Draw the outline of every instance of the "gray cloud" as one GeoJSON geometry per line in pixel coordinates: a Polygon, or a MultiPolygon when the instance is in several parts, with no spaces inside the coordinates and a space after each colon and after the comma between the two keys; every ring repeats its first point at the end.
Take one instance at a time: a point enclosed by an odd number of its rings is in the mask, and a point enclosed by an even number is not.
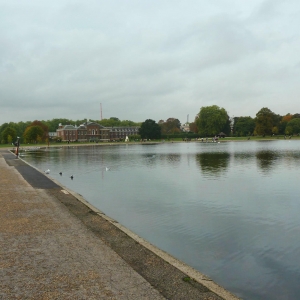
{"type": "Polygon", "coordinates": [[[143,121],[148,118],[157,120],[175,117],[184,122],[188,113],[191,120],[199,111],[200,107],[215,104],[225,108],[231,116],[254,115],[261,107],[268,107],[278,114],[294,113],[298,112],[299,89],[297,85],[300,79],[299,60],[300,40],[298,30],[300,23],[298,19],[300,4],[294,0],[289,2],[256,0],[249,3],[231,0],[224,1],[214,0],[207,3],[196,1],[159,1],[143,2],[135,0],[123,1],[51,1],[13,1],[0,1],[0,98],[1,110],[0,123],[23,120],[48,119],[63,117],[74,119],[90,118],[100,119],[100,102],[103,108],[103,117],[108,118],[112,116],[135,121],[143,121]]]}

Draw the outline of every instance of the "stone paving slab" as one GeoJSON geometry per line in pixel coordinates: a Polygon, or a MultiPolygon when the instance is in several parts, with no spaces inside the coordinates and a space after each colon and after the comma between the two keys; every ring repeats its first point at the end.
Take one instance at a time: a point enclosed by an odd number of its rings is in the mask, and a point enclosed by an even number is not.
{"type": "Polygon", "coordinates": [[[28,166],[17,158],[0,150],[0,299],[217,299],[238,299],[233,296],[231,298],[221,297],[192,279],[185,281],[186,275],[147,249],[89,208],[70,194],[62,192],[61,187],[52,182],[47,184],[47,177],[28,166]],[[32,180],[36,176],[41,179],[32,180]]]}

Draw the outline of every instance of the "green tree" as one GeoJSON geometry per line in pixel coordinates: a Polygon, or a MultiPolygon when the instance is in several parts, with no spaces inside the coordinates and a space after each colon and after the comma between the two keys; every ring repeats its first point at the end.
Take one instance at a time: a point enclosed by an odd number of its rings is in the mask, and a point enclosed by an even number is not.
{"type": "Polygon", "coordinates": [[[131,135],[128,137],[130,141],[133,141],[138,140],[138,142],[141,138],[141,136],[139,135],[131,135]]]}
{"type": "Polygon", "coordinates": [[[272,133],[272,129],[275,125],[276,127],[277,119],[277,115],[275,115],[269,108],[263,107],[256,115],[255,121],[256,127],[255,125],[255,130],[258,135],[271,135],[272,133]]]}
{"type": "Polygon", "coordinates": [[[13,141],[11,140],[15,140],[17,136],[17,134],[15,129],[10,127],[7,127],[3,130],[2,135],[2,140],[4,144],[10,143],[13,141]]]}
{"type": "Polygon", "coordinates": [[[234,125],[234,133],[239,136],[243,136],[252,135],[254,131],[255,127],[255,123],[254,119],[249,116],[245,117],[240,117],[236,118],[236,121],[234,125]]]}
{"type": "Polygon", "coordinates": [[[37,125],[35,125],[27,127],[23,135],[23,137],[26,143],[35,143],[39,140],[41,140],[44,135],[44,131],[43,128],[37,125]]]}
{"type": "Polygon", "coordinates": [[[121,126],[121,121],[117,118],[111,118],[109,119],[104,119],[98,122],[101,125],[105,127],[116,127],[121,126]]]}
{"type": "Polygon", "coordinates": [[[277,135],[279,131],[277,126],[274,126],[272,129],[272,133],[276,135],[277,135]]]}
{"type": "Polygon", "coordinates": [[[115,117],[110,117],[110,120],[117,121],[115,122],[120,122],[119,118],[115,117]]]}
{"type": "Polygon", "coordinates": [[[292,127],[287,125],[285,129],[285,134],[288,135],[292,135],[293,133],[293,128],[292,127]]]}
{"type": "Polygon", "coordinates": [[[214,106],[201,107],[198,117],[195,121],[196,124],[198,129],[199,134],[203,135],[204,136],[212,136],[216,135],[222,131],[228,135],[230,134],[230,120],[227,111],[223,108],[218,107],[217,105],[212,105],[214,106]]]}
{"type": "Polygon", "coordinates": [[[48,127],[45,123],[41,121],[36,120],[34,121],[29,125],[32,126],[37,126],[41,127],[43,131],[43,135],[39,135],[39,139],[41,139],[41,141],[46,141],[48,139],[48,135],[49,131],[48,127]]]}
{"type": "Polygon", "coordinates": [[[140,123],[138,123],[128,120],[124,120],[120,122],[120,126],[126,126],[128,127],[133,126],[140,126],[140,123]]]}
{"type": "Polygon", "coordinates": [[[286,129],[287,127],[288,129],[288,133],[286,134],[299,134],[300,132],[300,118],[295,118],[288,122],[286,129]]]}
{"type": "Polygon", "coordinates": [[[3,123],[0,127],[0,142],[2,143],[6,143],[8,142],[4,140],[3,135],[4,130],[8,127],[9,127],[9,124],[7,123],[3,123]]]}
{"type": "Polygon", "coordinates": [[[286,115],[281,117],[281,119],[278,126],[278,133],[281,134],[285,134],[285,130],[288,123],[293,117],[294,116],[289,113],[286,115]]]}
{"type": "Polygon", "coordinates": [[[13,140],[12,136],[10,135],[8,135],[7,139],[7,143],[10,144],[12,144],[13,140]]]}
{"type": "Polygon", "coordinates": [[[142,123],[140,128],[139,129],[139,135],[140,135],[142,139],[159,139],[161,136],[161,129],[160,125],[155,122],[154,120],[148,119],[146,121],[142,123]]]}
{"type": "Polygon", "coordinates": [[[69,124],[76,124],[80,125],[81,124],[85,121],[84,120],[80,120],[74,121],[68,119],[62,118],[55,118],[55,119],[44,121],[40,121],[44,124],[49,127],[48,128],[49,132],[56,132],[60,123],[64,125],[69,124]]]}
{"type": "Polygon", "coordinates": [[[300,118],[300,114],[298,113],[295,114],[294,113],[292,118],[294,119],[295,118],[300,118]]]}

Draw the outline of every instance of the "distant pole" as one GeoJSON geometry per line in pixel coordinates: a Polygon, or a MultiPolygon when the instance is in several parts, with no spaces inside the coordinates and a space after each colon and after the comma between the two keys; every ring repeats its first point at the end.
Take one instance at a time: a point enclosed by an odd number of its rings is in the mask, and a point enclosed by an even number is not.
{"type": "Polygon", "coordinates": [[[187,123],[189,123],[189,113],[187,116],[187,123]]]}
{"type": "Polygon", "coordinates": [[[100,120],[102,120],[102,103],[100,103],[100,120]]]}
{"type": "Polygon", "coordinates": [[[19,155],[19,147],[20,143],[19,139],[21,138],[17,137],[17,141],[14,143],[13,143],[16,147],[15,153],[16,157],[17,159],[19,155]]]}

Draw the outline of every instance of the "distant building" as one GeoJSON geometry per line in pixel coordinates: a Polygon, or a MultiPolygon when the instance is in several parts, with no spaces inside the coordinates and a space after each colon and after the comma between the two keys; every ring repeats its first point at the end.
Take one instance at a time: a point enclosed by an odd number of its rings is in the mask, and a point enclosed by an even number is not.
{"type": "Polygon", "coordinates": [[[126,136],[134,135],[138,135],[139,127],[135,126],[130,126],[132,127],[113,127],[109,128],[110,130],[110,140],[121,140],[126,138],[126,136]]]}
{"type": "Polygon", "coordinates": [[[53,138],[57,137],[57,132],[48,132],[48,134],[49,138],[53,138]]]}
{"type": "Polygon", "coordinates": [[[86,122],[77,127],[76,125],[65,125],[59,124],[59,128],[56,131],[58,139],[59,137],[63,141],[68,141],[72,142],[77,141],[83,142],[96,141],[105,141],[122,140],[126,138],[126,136],[134,135],[138,134],[139,127],[134,126],[128,127],[105,127],[95,122],[86,122]]]}
{"type": "MultiPolygon", "coordinates": [[[[80,126],[78,130],[78,132],[82,131],[86,132],[86,135],[82,137],[84,137],[86,141],[108,141],[109,139],[109,128],[107,128],[94,122],[87,122],[87,123],[80,126]],[[82,126],[86,128],[80,129],[80,128],[82,126]]],[[[78,140],[80,141],[79,137],[78,140]]]]}
{"type": "Polygon", "coordinates": [[[190,132],[190,128],[189,123],[187,123],[182,125],[181,125],[180,129],[184,132],[190,132]]]}
{"type": "Polygon", "coordinates": [[[76,141],[77,139],[77,130],[75,126],[71,125],[65,125],[59,124],[59,127],[56,132],[57,132],[57,137],[61,139],[63,141],[76,141]]]}

